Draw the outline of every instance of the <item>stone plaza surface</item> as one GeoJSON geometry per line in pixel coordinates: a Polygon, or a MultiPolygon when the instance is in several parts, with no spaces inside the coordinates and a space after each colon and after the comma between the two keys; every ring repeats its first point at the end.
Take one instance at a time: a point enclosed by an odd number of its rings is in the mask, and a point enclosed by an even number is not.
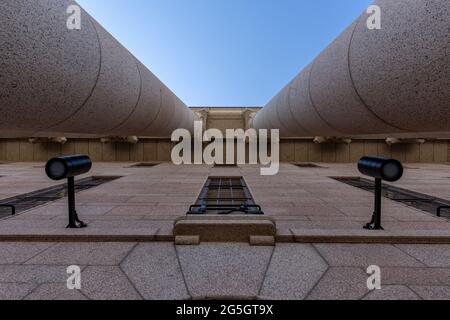
{"type": "MultiPolygon", "coordinates": [[[[328,178],[338,176],[360,176],[353,164],[320,164],[321,168],[300,168],[290,164],[282,164],[279,175],[271,177],[259,176],[259,167],[217,168],[206,166],[176,166],[164,163],[152,168],[130,168],[132,163],[97,163],[88,176],[116,175],[122,178],[77,194],[77,208],[81,219],[89,223],[89,228],[82,230],[66,230],[67,218],[66,198],[0,221],[0,299],[203,299],[207,298],[278,299],[450,299],[450,244],[386,243],[370,243],[319,243],[322,235],[364,236],[373,232],[362,230],[362,226],[370,220],[374,195],[328,178]],[[267,216],[276,220],[279,240],[275,246],[251,246],[247,243],[202,243],[198,246],[182,246],[173,244],[172,228],[176,219],[185,215],[189,205],[195,203],[207,176],[244,176],[257,203],[261,205],[267,216]],[[78,291],[67,290],[67,269],[71,264],[82,267],[82,289],[78,291]],[[367,290],[367,268],[372,265],[380,265],[382,273],[382,290],[372,291],[367,290]],[[49,236],[49,241],[21,241],[23,235],[49,236]],[[319,241],[308,243],[296,242],[307,232],[319,241]]],[[[449,221],[383,198],[383,224],[392,239],[405,233],[447,235],[450,231],[449,221]]],[[[21,163],[0,165],[0,198],[4,199],[58,184],[47,179],[41,163],[21,163]]],[[[403,179],[396,186],[448,199],[450,192],[449,165],[409,164],[403,179]]]]}
{"type": "MultiPolygon", "coordinates": [[[[316,235],[320,237],[329,236],[380,237],[384,236],[388,238],[412,235],[446,237],[450,240],[450,225],[448,220],[387,199],[383,199],[383,225],[386,231],[378,233],[362,230],[362,226],[370,221],[373,210],[373,194],[334,180],[329,177],[345,176],[349,177],[362,176],[353,164],[320,164],[320,168],[300,168],[291,164],[282,164],[278,176],[260,176],[259,166],[242,166],[235,168],[216,168],[209,166],[176,166],[169,163],[162,163],[156,167],[132,168],[133,163],[96,163],[88,176],[121,176],[122,178],[76,194],[77,210],[81,219],[89,224],[89,228],[82,230],[66,230],[67,218],[67,199],[62,199],[0,221],[0,239],[15,235],[76,236],[110,236],[114,242],[121,236],[128,240],[140,235],[144,240],[172,240],[174,222],[179,218],[186,215],[190,205],[194,204],[208,176],[243,176],[248,185],[257,204],[261,206],[267,217],[276,220],[278,238],[287,243],[316,235]]],[[[50,181],[46,176],[42,164],[17,164],[0,165],[0,200],[63,183],[50,181]]],[[[409,164],[402,181],[392,185],[446,199],[450,196],[449,165],[409,164]]]]}
{"type": "Polygon", "coordinates": [[[113,299],[166,299],[170,300],[195,299],[378,299],[450,299],[450,245],[391,245],[361,244],[296,244],[282,243],[272,247],[256,247],[245,244],[209,243],[198,246],[177,246],[169,242],[129,243],[17,243],[0,243],[0,299],[77,299],[92,299],[96,300],[113,299]],[[376,264],[381,268],[382,290],[369,291],[366,284],[369,276],[366,272],[368,266],[376,264]],[[67,266],[78,265],[81,269],[81,290],[67,290],[67,266]]]}

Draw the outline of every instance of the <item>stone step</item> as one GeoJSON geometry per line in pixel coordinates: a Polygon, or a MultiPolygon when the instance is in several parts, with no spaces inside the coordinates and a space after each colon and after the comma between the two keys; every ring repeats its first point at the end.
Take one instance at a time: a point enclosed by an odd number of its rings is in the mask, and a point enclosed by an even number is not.
{"type": "Polygon", "coordinates": [[[450,231],[446,230],[391,230],[375,231],[351,229],[346,230],[344,229],[339,230],[323,229],[291,229],[292,235],[293,233],[294,242],[301,243],[331,243],[366,244],[370,243],[373,244],[437,244],[446,245],[450,244],[450,231]]]}
{"type": "Polygon", "coordinates": [[[261,216],[230,215],[228,216],[202,215],[197,216],[189,216],[180,218],[175,221],[174,229],[175,243],[185,245],[189,244],[196,245],[202,242],[246,242],[255,245],[275,245],[276,227],[275,220],[261,216]]]}

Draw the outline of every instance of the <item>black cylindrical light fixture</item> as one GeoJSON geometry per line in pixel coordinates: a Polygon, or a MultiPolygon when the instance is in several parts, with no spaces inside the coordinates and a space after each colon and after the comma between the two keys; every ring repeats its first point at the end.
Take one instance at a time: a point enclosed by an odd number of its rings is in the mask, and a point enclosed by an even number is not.
{"type": "Polygon", "coordinates": [[[375,157],[363,157],[358,163],[358,168],[361,173],[368,176],[378,179],[384,180],[390,182],[394,182],[400,180],[403,175],[404,171],[403,166],[398,160],[385,158],[375,157]]]}
{"type": "Polygon", "coordinates": [[[371,230],[383,230],[381,223],[382,199],[382,181],[394,182],[400,180],[404,172],[403,165],[398,160],[379,157],[374,157],[364,156],[358,163],[358,169],[363,174],[375,178],[375,185],[374,189],[375,193],[375,208],[371,222],[363,228],[371,230]]]}
{"type": "Polygon", "coordinates": [[[59,157],[52,159],[48,161],[45,169],[48,177],[53,180],[60,180],[68,178],[73,177],[86,173],[90,171],[92,167],[92,162],[90,158],[85,155],[75,155],[73,156],[69,156],[59,157]]]}
{"type": "Polygon", "coordinates": [[[88,225],[79,219],[75,206],[75,177],[82,174],[89,172],[92,167],[92,160],[86,155],[72,155],[70,156],[66,156],[54,158],[48,161],[45,168],[46,174],[50,179],[58,181],[63,179],[67,179],[67,192],[68,200],[69,224],[67,228],[84,228],[88,225]]]}

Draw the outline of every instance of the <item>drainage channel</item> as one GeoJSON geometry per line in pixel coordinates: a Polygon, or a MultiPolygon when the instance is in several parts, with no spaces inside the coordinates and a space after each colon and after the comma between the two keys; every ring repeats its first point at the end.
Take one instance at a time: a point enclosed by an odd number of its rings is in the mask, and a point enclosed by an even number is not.
{"type": "Polygon", "coordinates": [[[161,163],[154,163],[147,162],[143,163],[138,163],[130,166],[127,168],[151,168],[159,165],[161,163]]]}
{"type": "MultiPolygon", "coordinates": [[[[428,195],[405,189],[392,186],[391,185],[383,184],[382,192],[382,196],[389,199],[434,215],[438,214],[439,208],[450,206],[450,201],[434,197],[428,195]]],[[[329,177],[338,181],[357,188],[374,193],[375,186],[373,181],[359,177],[329,177]]],[[[450,215],[446,214],[442,209],[442,215],[450,219],[450,215]]]]}
{"type": "Polygon", "coordinates": [[[264,215],[260,206],[256,204],[246,183],[243,177],[209,177],[205,184],[195,205],[192,205],[189,210],[188,215],[209,214],[213,214],[224,215],[240,213],[247,214],[264,215]]]}
{"type": "Polygon", "coordinates": [[[243,177],[235,176],[219,177],[213,176],[208,178],[195,204],[191,206],[187,215],[176,220],[173,233],[175,237],[175,243],[179,245],[197,245],[203,242],[246,242],[252,245],[267,245],[271,246],[275,244],[276,228],[276,223],[274,219],[265,216],[260,206],[256,204],[248,186],[243,177]]]}
{"type": "Polygon", "coordinates": [[[324,169],[326,168],[313,163],[294,163],[292,164],[300,168],[313,168],[324,169]]]}
{"type": "MultiPolygon", "coordinates": [[[[43,189],[6,199],[0,201],[0,219],[12,215],[11,206],[15,207],[15,213],[17,214],[31,209],[60,199],[66,197],[67,193],[67,184],[62,184],[52,187],[43,189]]],[[[94,176],[82,179],[81,179],[76,182],[75,192],[81,192],[121,178],[121,176],[94,176]]]]}

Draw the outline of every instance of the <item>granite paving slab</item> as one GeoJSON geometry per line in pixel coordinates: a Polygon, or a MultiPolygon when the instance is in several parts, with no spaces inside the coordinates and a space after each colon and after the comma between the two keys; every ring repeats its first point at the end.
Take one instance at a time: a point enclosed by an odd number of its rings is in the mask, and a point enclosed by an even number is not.
{"type": "Polygon", "coordinates": [[[89,298],[95,300],[140,300],[142,299],[138,292],[119,267],[115,266],[89,266],[82,271],[81,278],[82,292],[89,298]]]}
{"type": "Polygon", "coordinates": [[[48,283],[40,285],[29,293],[25,298],[25,300],[52,300],[61,301],[76,300],[74,301],[86,300],[88,299],[81,291],[77,290],[69,290],[66,283],[48,283]]]}
{"type": "Polygon", "coordinates": [[[316,285],[307,298],[309,300],[358,300],[364,297],[368,293],[367,282],[368,275],[360,268],[350,267],[333,267],[328,270],[318,284],[316,285]]]}
{"type": "Polygon", "coordinates": [[[376,265],[381,267],[390,266],[395,266],[422,267],[425,265],[397,248],[391,245],[354,244],[316,244],[315,246],[330,266],[337,266],[341,267],[350,266],[357,266],[367,268],[372,265],[376,265]]]}
{"type": "Polygon", "coordinates": [[[189,291],[194,299],[215,298],[253,298],[258,296],[261,287],[273,252],[273,247],[253,247],[246,244],[209,243],[198,246],[177,246],[177,250],[180,262],[189,291]]]}
{"type": "Polygon", "coordinates": [[[366,300],[405,300],[421,300],[421,297],[419,296],[413,291],[409,288],[405,286],[382,286],[382,288],[378,290],[373,290],[363,299],[366,300]]]}
{"type": "Polygon", "coordinates": [[[309,292],[327,269],[328,265],[320,256],[313,246],[309,245],[293,244],[277,244],[272,258],[259,296],[264,299],[275,300],[300,300],[305,298],[309,292]]]}
{"type": "Polygon", "coordinates": [[[139,244],[127,257],[122,263],[121,267],[124,272],[143,298],[149,300],[156,300],[173,299],[177,300],[184,299],[189,299],[190,295],[186,287],[174,245],[171,243],[146,243],[144,244],[139,244]]]}
{"type": "Polygon", "coordinates": [[[55,246],[27,261],[26,264],[59,265],[104,265],[118,265],[122,260],[134,246],[136,244],[130,243],[60,243],[55,246]]]}

